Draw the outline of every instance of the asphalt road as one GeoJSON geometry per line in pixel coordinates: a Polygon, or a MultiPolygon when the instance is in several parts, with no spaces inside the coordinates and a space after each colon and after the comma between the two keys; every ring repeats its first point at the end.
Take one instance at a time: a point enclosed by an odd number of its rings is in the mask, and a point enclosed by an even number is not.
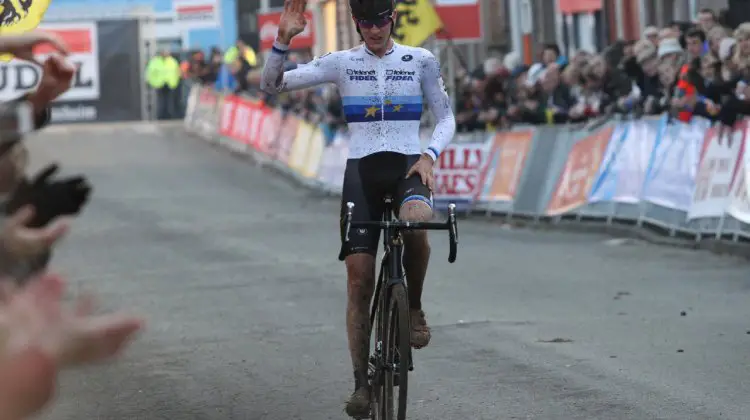
{"type": "MultiPolygon", "coordinates": [[[[52,130],[29,141],[35,167],[58,158],[69,171],[85,171],[95,185],[95,198],[52,262],[79,288],[96,290],[106,308],[129,308],[147,315],[148,329],[120,360],[110,365],[65,374],[58,400],[44,419],[158,419],[181,420],[224,419],[344,419],[343,402],[352,388],[344,328],[345,283],[342,264],[338,262],[337,203],[319,198],[172,127],[106,126],[52,130]]],[[[598,419],[750,419],[750,267],[746,261],[699,252],[673,249],[589,234],[511,230],[483,221],[461,222],[461,244],[457,264],[447,264],[447,238],[433,234],[433,258],[426,287],[425,306],[434,335],[430,347],[416,353],[416,370],[410,380],[410,420],[598,419]]]]}

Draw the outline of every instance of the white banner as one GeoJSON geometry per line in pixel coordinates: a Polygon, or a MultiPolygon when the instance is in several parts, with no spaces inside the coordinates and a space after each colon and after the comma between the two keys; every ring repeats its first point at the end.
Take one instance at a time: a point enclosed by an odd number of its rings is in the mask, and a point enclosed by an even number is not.
{"type": "Polygon", "coordinates": [[[668,208],[686,211],[691,207],[700,152],[704,137],[704,130],[693,124],[687,124],[676,122],[668,123],[664,116],[650,158],[649,166],[642,189],[642,200],[668,208]]]}
{"type": "MultiPolygon", "coordinates": [[[[54,33],[63,39],[70,49],[70,54],[66,60],[77,68],[71,89],[59,97],[56,102],[100,99],[100,90],[98,49],[98,34],[95,22],[82,22],[78,23],[49,23],[40,25],[39,29],[54,33]]],[[[0,63],[0,102],[15,99],[27,92],[35,90],[41,79],[41,68],[29,62],[17,59],[13,59],[9,62],[0,63]]],[[[45,45],[34,50],[35,55],[42,63],[53,51],[50,46],[45,45]]]]}
{"type": "Polygon", "coordinates": [[[330,189],[336,191],[340,191],[343,185],[346,163],[349,151],[348,146],[349,139],[346,134],[340,132],[336,134],[332,143],[324,149],[318,173],[317,178],[330,189]]]}
{"type": "Polygon", "coordinates": [[[173,7],[175,15],[175,24],[182,30],[186,30],[198,28],[216,28],[220,26],[219,11],[219,7],[216,0],[172,0],[173,7]]]}
{"type": "Polygon", "coordinates": [[[720,126],[709,129],[706,134],[697,175],[693,202],[688,213],[688,220],[709,217],[719,217],[724,214],[730,203],[730,193],[736,178],[737,170],[742,165],[738,165],[743,148],[744,142],[746,123],[742,120],[732,128],[720,126]]]}
{"type": "MultiPolygon", "coordinates": [[[[747,180],[750,180],[750,156],[746,149],[746,145],[743,145],[743,150],[737,174],[737,178],[732,189],[729,207],[727,213],[733,217],[745,223],[750,223],[750,198],[749,189],[750,185],[747,180]]],[[[746,137],[743,141],[747,141],[746,137]]]]}
{"type": "Polygon", "coordinates": [[[648,169],[651,155],[657,135],[655,129],[645,122],[637,121],[617,125],[613,132],[612,137],[597,177],[592,188],[589,199],[590,202],[607,201],[630,203],[636,203],[640,201],[642,189],[648,169]]]}

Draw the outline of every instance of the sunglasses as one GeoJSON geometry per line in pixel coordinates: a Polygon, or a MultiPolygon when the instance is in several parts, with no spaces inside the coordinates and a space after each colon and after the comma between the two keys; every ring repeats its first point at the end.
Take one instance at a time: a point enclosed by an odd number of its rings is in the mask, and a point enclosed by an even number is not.
{"type": "Polygon", "coordinates": [[[391,18],[383,18],[376,20],[356,20],[359,26],[364,29],[371,29],[375,27],[382,28],[386,26],[391,23],[391,18]]]}

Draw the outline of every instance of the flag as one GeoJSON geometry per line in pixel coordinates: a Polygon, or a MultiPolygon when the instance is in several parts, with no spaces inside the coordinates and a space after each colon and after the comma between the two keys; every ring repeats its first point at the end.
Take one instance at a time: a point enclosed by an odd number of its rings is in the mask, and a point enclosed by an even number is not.
{"type": "Polygon", "coordinates": [[[393,35],[396,41],[402,44],[412,46],[419,46],[438,30],[443,27],[442,22],[430,0],[397,0],[396,6],[397,18],[393,35]]]}
{"type": "MultiPolygon", "coordinates": [[[[34,29],[40,24],[52,0],[0,0],[0,35],[17,34],[24,33],[34,29]]],[[[4,54],[0,56],[0,61],[8,61],[12,59],[12,55],[4,54]]]]}

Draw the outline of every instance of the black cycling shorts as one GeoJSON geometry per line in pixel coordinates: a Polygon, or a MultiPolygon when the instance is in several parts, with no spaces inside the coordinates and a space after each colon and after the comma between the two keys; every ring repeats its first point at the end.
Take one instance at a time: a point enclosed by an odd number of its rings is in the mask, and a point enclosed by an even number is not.
{"type": "Polygon", "coordinates": [[[355,204],[351,221],[381,221],[385,210],[384,196],[390,194],[393,198],[392,207],[397,217],[401,205],[407,201],[418,200],[425,202],[432,207],[432,194],[428,187],[422,183],[420,175],[416,174],[407,179],[405,177],[409,169],[419,159],[421,155],[407,155],[394,152],[379,152],[357,159],[348,159],[346,165],[343,186],[341,206],[340,235],[342,244],[338,260],[342,261],[349,255],[359,253],[376,255],[380,236],[380,229],[371,228],[365,229],[359,228],[350,230],[348,243],[344,243],[344,219],[347,201],[355,204]]]}

